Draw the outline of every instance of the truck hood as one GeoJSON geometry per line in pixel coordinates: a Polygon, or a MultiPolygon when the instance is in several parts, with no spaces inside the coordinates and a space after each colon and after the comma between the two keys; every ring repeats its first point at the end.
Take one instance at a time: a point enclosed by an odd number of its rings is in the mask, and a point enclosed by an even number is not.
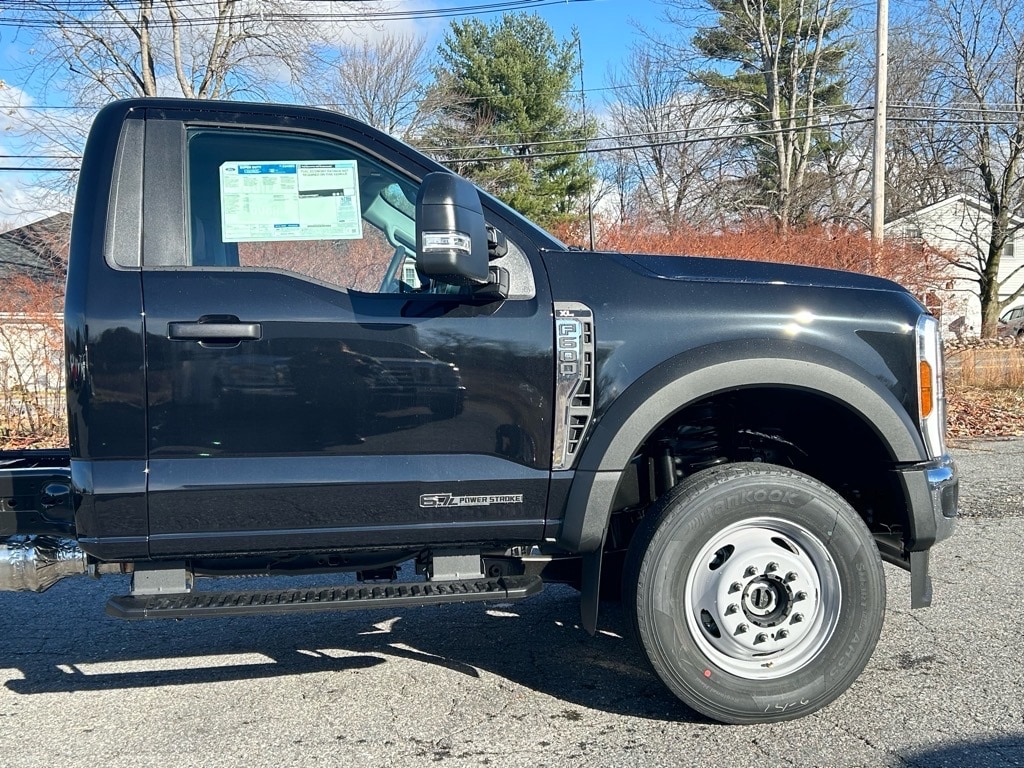
{"type": "Polygon", "coordinates": [[[811,287],[852,288],[906,293],[905,289],[892,281],[864,274],[821,268],[765,262],[709,257],[696,257],[632,254],[616,254],[649,275],[664,279],[698,282],[795,285],[811,287]]]}

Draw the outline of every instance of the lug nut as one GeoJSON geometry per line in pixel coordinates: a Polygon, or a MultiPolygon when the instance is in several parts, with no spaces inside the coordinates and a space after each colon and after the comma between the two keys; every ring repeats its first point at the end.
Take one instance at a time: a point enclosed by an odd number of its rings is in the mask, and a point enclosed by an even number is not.
{"type": "Polygon", "coordinates": [[[743,585],[738,582],[735,582],[730,585],[729,589],[729,593],[735,593],[741,591],[743,585]]]}
{"type": "Polygon", "coordinates": [[[739,635],[747,632],[749,628],[747,624],[742,623],[737,626],[734,634],[739,635]]]}
{"type": "Polygon", "coordinates": [[[766,573],[772,573],[778,570],[778,564],[774,562],[769,562],[766,567],[766,573]]]}
{"type": "Polygon", "coordinates": [[[797,601],[802,601],[807,599],[807,593],[803,591],[796,592],[795,599],[797,601]]]}
{"type": "Polygon", "coordinates": [[[754,640],[754,644],[761,644],[767,641],[769,639],[765,633],[759,633],[754,640]]]}
{"type": "Polygon", "coordinates": [[[745,571],[744,574],[745,577],[751,577],[757,575],[757,568],[754,566],[748,566],[745,571]]]}
{"type": "Polygon", "coordinates": [[[788,572],[785,578],[785,582],[789,583],[794,581],[798,579],[798,574],[795,572],[788,572]]]}
{"type": "Polygon", "coordinates": [[[776,640],[782,640],[788,638],[789,634],[788,630],[783,629],[776,633],[776,640]]]}
{"type": "Polygon", "coordinates": [[[727,616],[732,615],[738,612],[738,606],[735,604],[731,604],[726,607],[725,614],[727,616]]]}
{"type": "Polygon", "coordinates": [[[803,614],[797,613],[792,616],[791,622],[792,624],[801,623],[804,619],[803,614]]]}

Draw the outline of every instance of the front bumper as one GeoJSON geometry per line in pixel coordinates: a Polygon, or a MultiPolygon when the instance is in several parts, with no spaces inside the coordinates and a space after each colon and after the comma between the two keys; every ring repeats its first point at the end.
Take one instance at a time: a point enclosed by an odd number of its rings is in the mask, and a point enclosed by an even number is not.
{"type": "Polygon", "coordinates": [[[903,488],[908,508],[908,526],[901,546],[897,549],[881,547],[883,558],[911,571],[911,600],[913,609],[931,605],[932,589],[929,573],[929,550],[933,545],[950,537],[955,529],[958,500],[958,471],[954,460],[947,454],[939,459],[901,467],[896,470],[903,488]]]}
{"type": "Polygon", "coordinates": [[[958,471],[954,461],[948,454],[939,459],[898,469],[908,503],[909,517],[909,528],[905,546],[908,551],[925,551],[935,544],[950,537],[955,527],[958,501],[958,471]]]}

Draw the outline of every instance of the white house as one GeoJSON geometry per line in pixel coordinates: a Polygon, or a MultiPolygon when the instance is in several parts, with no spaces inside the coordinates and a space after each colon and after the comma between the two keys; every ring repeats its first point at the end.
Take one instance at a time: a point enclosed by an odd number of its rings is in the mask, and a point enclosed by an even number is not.
{"type": "MultiPolygon", "coordinates": [[[[966,194],[959,194],[887,223],[885,227],[886,238],[901,238],[911,244],[917,242],[954,255],[960,263],[975,266],[974,270],[951,264],[948,268],[948,280],[940,294],[943,306],[943,329],[975,336],[981,331],[981,312],[978,286],[976,280],[986,257],[991,224],[990,208],[985,202],[966,194]]],[[[1000,297],[1010,296],[1024,281],[1024,219],[1013,217],[1010,222],[1011,234],[1005,245],[1000,262],[999,281],[1007,281],[1001,286],[1000,297]]],[[[1012,306],[1024,306],[1024,296],[1012,306]]]]}

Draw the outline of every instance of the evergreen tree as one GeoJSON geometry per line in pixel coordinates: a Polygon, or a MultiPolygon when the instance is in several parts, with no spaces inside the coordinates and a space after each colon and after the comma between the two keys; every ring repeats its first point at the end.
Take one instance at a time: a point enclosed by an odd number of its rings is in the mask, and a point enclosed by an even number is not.
{"type": "Polygon", "coordinates": [[[440,63],[435,69],[437,103],[441,104],[439,116],[425,137],[437,158],[543,226],[578,217],[595,175],[583,152],[586,140],[593,137],[597,131],[569,106],[579,70],[576,35],[560,43],[547,23],[535,14],[504,14],[501,20],[489,25],[475,18],[453,22],[439,50],[440,63]]]}

